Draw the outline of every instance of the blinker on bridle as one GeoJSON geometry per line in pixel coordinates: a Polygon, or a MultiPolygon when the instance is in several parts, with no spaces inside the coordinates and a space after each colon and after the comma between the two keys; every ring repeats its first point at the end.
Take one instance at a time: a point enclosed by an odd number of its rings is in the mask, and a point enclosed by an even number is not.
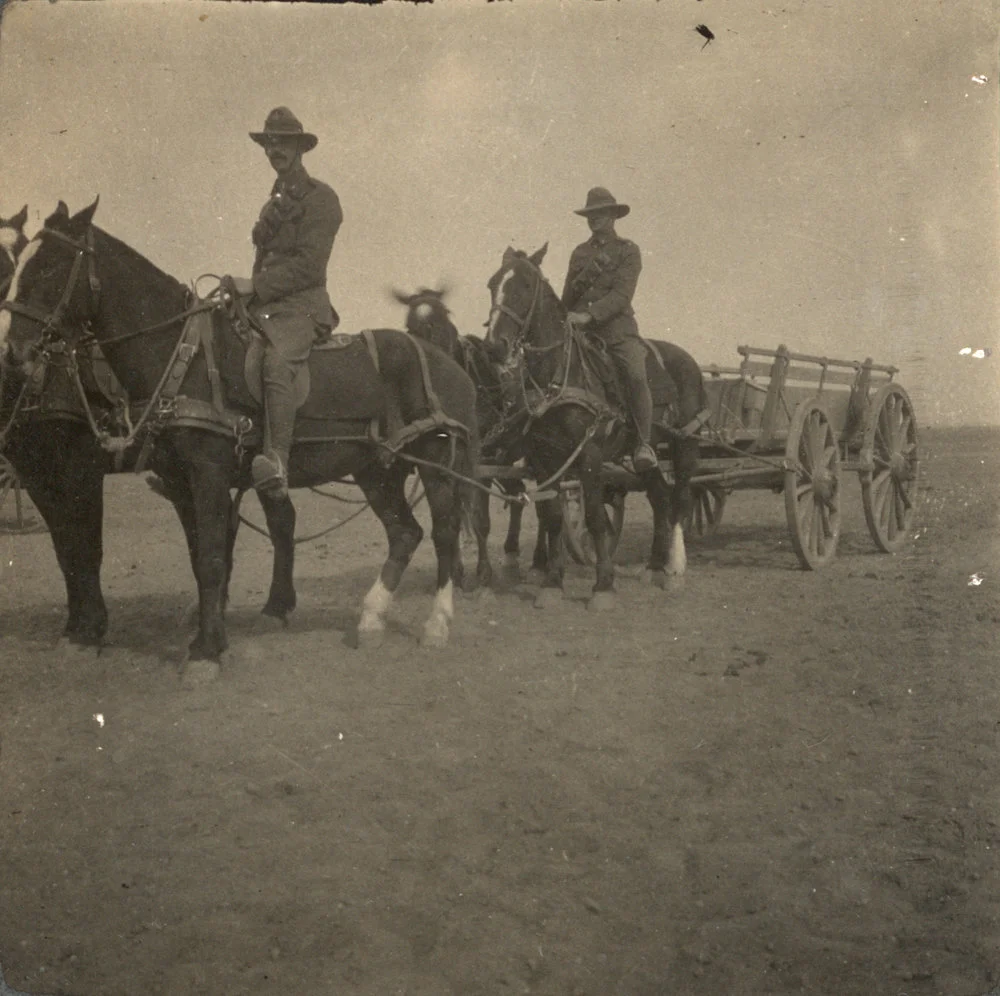
{"type": "Polygon", "coordinates": [[[41,229],[37,236],[51,237],[74,250],[75,256],[66,286],[54,310],[47,314],[41,309],[29,304],[5,300],[0,303],[0,311],[4,310],[26,317],[42,326],[41,338],[44,344],[62,327],[68,306],[76,287],[85,259],[88,261],[88,280],[96,307],[99,298],[100,286],[94,264],[93,229],[88,227],[84,241],[80,241],[54,229],[48,228],[41,229]]]}

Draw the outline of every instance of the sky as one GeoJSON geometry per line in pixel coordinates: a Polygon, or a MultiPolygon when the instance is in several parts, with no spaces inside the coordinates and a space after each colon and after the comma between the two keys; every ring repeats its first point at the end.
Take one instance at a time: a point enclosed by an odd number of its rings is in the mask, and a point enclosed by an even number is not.
{"type": "Polygon", "coordinates": [[[633,209],[617,230],[640,245],[644,265],[634,304],[642,334],[680,343],[702,363],[734,364],[739,343],[895,364],[924,425],[1000,424],[1000,335],[998,331],[998,23],[995,0],[572,0],[392,2],[376,6],[116,0],[24,0],[6,5],[0,25],[0,124],[4,141],[0,216],[28,204],[32,231],[62,198],[74,212],[101,196],[95,222],[186,283],[203,273],[248,275],[253,259],[250,231],[274,177],[261,149],[248,138],[275,105],[288,105],[320,142],[304,159],[308,171],[336,188],[346,216],[329,265],[329,289],[345,330],[400,325],[404,312],[387,291],[447,282],[453,317],[462,332],[481,332],[490,306],[486,285],[508,245],[531,251],[549,243],[543,270],[559,291],[572,248],[589,234],[576,214],[591,186],[602,185],[633,209]],[[963,346],[994,351],[982,360],[959,353],[963,346]],[[696,25],[707,24],[716,38],[706,46],[696,25]]]}

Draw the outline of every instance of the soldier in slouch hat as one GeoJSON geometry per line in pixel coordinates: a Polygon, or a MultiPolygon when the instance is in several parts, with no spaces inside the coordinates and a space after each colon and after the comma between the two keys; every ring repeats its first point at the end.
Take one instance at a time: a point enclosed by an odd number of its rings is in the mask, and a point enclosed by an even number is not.
{"type": "Polygon", "coordinates": [[[252,476],[255,487],[279,497],[287,493],[287,470],[296,410],[293,393],[294,367],[308,360],[310,349],[317,336],[334,327],[338,321],[326,289],[328,263],[343,216],[338,196],[330,186],[308,175],[302,163],[302,156],[319,142],[287,107],[277,107],[268,114],[262,131],[249,133],[252,140],[262,146],[277,177],[251,234],[256,251],[251,281],[240,289],[253,291],[248,308],[264,330],[267,341],[263,364],[266,423],[265,450],[252,461],[252,476]]]}
{"type": "Polygon", "coordinates": [[[631,304],[642,265],[640,251],[635,243],[621,237],[615,232],[615,221],[629,213],[629,206],[617,202],[610,192],[602,187],[594,187],[588,193],[585,206],[574,212],[586,218],[593,235],[572,252],[561,302],[569,310],[569,321],[596,334],[604,343],[623,376],[639,439],[633,458],[633,465],[640,473],[658,465],[656,455],[650,443],[652,416],[652,400],[646,377],[646,347],[641,340],[631,304]]]}

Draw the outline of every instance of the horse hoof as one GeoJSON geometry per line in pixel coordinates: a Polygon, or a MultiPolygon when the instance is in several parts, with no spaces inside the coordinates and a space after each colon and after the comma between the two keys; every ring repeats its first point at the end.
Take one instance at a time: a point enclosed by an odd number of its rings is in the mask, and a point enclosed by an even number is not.
{"type": "Polygon", "coordinates": [[[616,600],[614,592],[610,591],[599,591],[592,594],[587,604],[588,610],[598,612],[610,611],[616,607],[616,600]]]}
{"type": "Polygon", "coordinates": [[[421,647],[425,649],[441,649],[447,646],[449,638],[448,626],[440,627],[428,624],[424,629],[420,642],[421,647]]]}
{"type": "Polygon", "coordinates": [[[665,590],[672,593],[682,591],[685,586],[685,574],[666,573],[666,577],[665,590]]]}
{"type": "Polygon", "coordinates": [[[516,564],[512,566],[504,566],[501,572],[501,579],[504,584],[508,586],[515,586],[521,583],[523,579],[520,569],[516,564]]]}
{"type": "Polygon", "coordinates": [[[357,632],[357,644],[359,649],[380,649],[384,643],[385,637],[385,633],[384,629],[368,629],[362,630],[360,628],[357,632]]]}
{"type": "Polygon", "coordinates": [[[195,629],[199,625],[200,613],[199,603],[195,601],[187,606],[184,610],[181,617],[181,627],[185,629],[195,629]]]}
{"type": "Polygon", "coordinates": [[[220,664],[217,660],[203,659],[185,661],[181,676],[181,687],[186,690],[192,690],[215,683],[219,678],[221,671],[220,664]]]}
{"type": "Polygon", "coordinates": [[[282,601],[269,599],[261,611],[262,615],[280,620],[287,626],[287,616],[295,609],[295,603],[294,598],[290,604],[286,604],[282,601]]]}
{"type": "Polygon", "coordinates": [[[561,604],[565,596],[562,588],[551,587],[541,588],[534,601],[534,607],[537,609],[546,609],[561,604]]]}
{"type": "Polygon", "coordinates": [[[76,659],[90,655],[96,656],[100,654],[101,648],[100,642],[88,643],[64,635],[60,637],[55,646],[56,653],[63,658],[76,659]]]}
{"type": "Polygon", "coordinates": [[[251,632],[256,635],[262,635],[287,629],[289,625],[289,621],[286,615],[262,610],[262,612],[255,618],[251,624],[251,632]]]}

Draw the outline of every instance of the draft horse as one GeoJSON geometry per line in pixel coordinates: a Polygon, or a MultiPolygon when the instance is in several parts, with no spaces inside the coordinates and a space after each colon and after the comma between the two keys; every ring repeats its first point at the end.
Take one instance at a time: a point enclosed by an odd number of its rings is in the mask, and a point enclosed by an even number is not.
{"type": "MultiPolygon", "coordinates": [[[[475,384],[477,395],[477,416],[481,436],[482,460],[488,464],[510,464],[514,458],[513,451],[502,438],[504,414],[501,382],[482,337],[459,334],[444,300],[447,289],[441,288],[420,288],[411,295],[396,289],[392,291],[394,299],[407,308],[405,327],[409,333],[437,347],[453,358],[466,372],[475,384]]],[[[515,500],[508,503],[509,511],[508,527],[503,547],[505,572],[516,577],[519,572],[520,536],[525,502],[520,498],[528,492],[522,479],[501,478],[492,482],[515,500]]],[[[488,539],[491,527],[490,519],[489,496],[485,491],[477,491],[473,528],[477,543],[476,583],[487,586],[492,583],[493,571],[488,552],[488,539]]],[[[543,572],[547,569],[548,555],[545,531],[539,528],[532,560],[532,569],[543,572]]]]}
{"type": "MultiPolygon", "coordinates": [[[[608,493],[604,462],[620,462],[628,451],[629,431],[618,399],[621,395],[610,359],[582,331],[571,326],[561,301],[540,269],[548,244],[531,255],[507,248],[500,267],[487,282],[492,299],[485,341],[501,358],[500,376],[505,388],[508,419],[520,421],[527,449],[526,459],[539,488],[545,488],[572,469],[581,483],[586,525],[593,541],[596,563],[596,580],[590,605],[598,609],[613,605],[614,573],[610,552],[605,497],[608,493]]],[[[686,567],[683,525],[694,511],[691,479],[697,469],[698,442],[691,432],[706,404],[701,370],[692,357],[674,344],[650,341],[658,356],[649,355],[646,371],[655,403],[654,446],[668,449],[675,479],[670,486],[658,466],[634,478],[635,490],[644,490],[653,512],[653,539],[647,566],[653,583],[666,588],[668,576],[681,577],[686,567]]],[[[555,501],[539,502],[540,528],[546,531],[550,556],[539,604],[562,594],[564,567],[562,507],[555,501]]]]}
{"type": "MultiPolygon", "coordinates": [[[[228,643],[223,612],[232,560],[235,508],[230,491],[250,488],[249,462],[261,444],[259,384],[251,374],[255,342],[235,336],[217,300],[195,301],[186,287],[122,242],[93,224],[96,202],[71,217],[62,201],[21,255],[8,298],[0,306],[11,361],[30,377],[39,357],[59,343],[72,352],[94,337],[136,408],[131,438],[143,441],[137,462],[156,473],[182,524],[199,593],[199,630],[188,648],[188,661],[218,662],[228,643]],[[88,266],[95,280],[84,279],[88,266]]],[[[422,636],[428,646],[446,643],[453,614],[453,578],[460,576],[458,541],[461,515],[478,455],[475,390],[467,375],[445,355],[421,348],[402,330],[380,329],[357,336],[336,336],[328,348],[315,348],[308,369],[311,387],[299,413],[289,471],[290,487],[305,487],[352,477],[384,525],[390,553],[364,600],[358,639],[380,639],[393,594],[424,533],[407,504],[404,483],[415,462],[427,496],[438,563],[436,596],[422,636]]],[[[288,497],[277,499],[260,494],[275,555],[265,614],[285,620],[296,604],[293,580],[295,508],[288,497]]]]}
{"type": "MultiPolygon", "coordinates": [[[[103,475],[120,468],[116,458],[95,438],[69,370],[69,355],[63,351],[50,354],[29,382],[3,361],[4,316],[0,314],[0,450],[10,462],[48,528],[65,585],[68,611],[62,638],[70,645],[101,647],[107,631],[108,615],[101,587],[103,496],[103,475]]],[[[82,383],[101,428],[110,428],[119,410],[116,386],[101,360],[82,349],[78,357],[82,383]]],[[[0,218],[0,299],[7,295],[19,256],[29,241],[24,232],[27,207],[10,219],[0,218]]]]}

